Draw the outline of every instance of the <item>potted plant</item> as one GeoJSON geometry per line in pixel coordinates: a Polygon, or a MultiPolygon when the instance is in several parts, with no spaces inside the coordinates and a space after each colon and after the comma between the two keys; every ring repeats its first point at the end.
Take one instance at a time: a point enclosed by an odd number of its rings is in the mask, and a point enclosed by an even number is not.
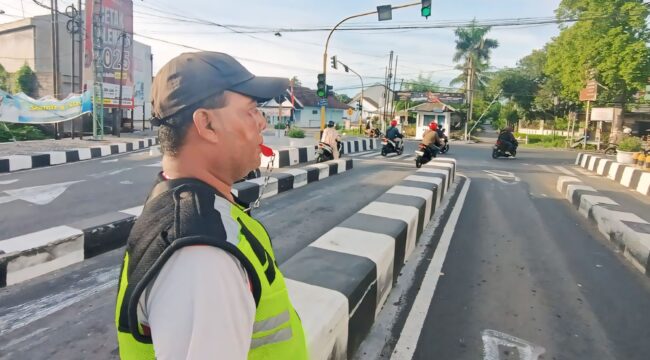
{"type": "Polygon", "coordinates": [[[285,132],[286,126],[286,124],[278,122],[274,126],[276,137],[283,137],[285,132]]]}
{"type": "Polygon", "coordinates": [[[627,137],[621,141],[618,145],[617,152],[617,162],[625,164],[633,164],[633,154],[642,150],[642,143],[640,139],[636,137],[627,137]]]}

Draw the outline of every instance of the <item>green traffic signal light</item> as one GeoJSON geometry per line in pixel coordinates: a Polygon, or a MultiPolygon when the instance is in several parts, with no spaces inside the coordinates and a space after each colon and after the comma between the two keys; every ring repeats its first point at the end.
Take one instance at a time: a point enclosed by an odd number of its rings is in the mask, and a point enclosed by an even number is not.
{"type": "Polygon", "coordinates": [[[421,15],[425,17],[429,17],[431,14],[431,8],[429,7],[425,8],[422,8],[421,11],[421,15]]]}
{"type": "Polygon", "coordinates": [[[325,90],[321,89],[318,89],[317,91],[317,95],[320,97],[326,97],[325,90]]]}

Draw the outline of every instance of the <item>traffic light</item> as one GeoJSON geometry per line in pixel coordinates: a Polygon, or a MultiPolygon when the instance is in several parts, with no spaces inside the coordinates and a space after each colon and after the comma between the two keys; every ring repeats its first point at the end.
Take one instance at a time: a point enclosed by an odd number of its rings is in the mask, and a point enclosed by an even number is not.
{"type": "Polygon", "coordinates": [[[333,69],[337,69],[337,59],[336,55],[335,55],[331,57],[331,66],[333,69]]]}
{"type": "Polygon", "coordinates": [[[318,74],[317,79],[318,79],[317,84],[317,95],[322,98],[326,97],[327,93],[326,79],[325,74],[320,73],[322,74],[318,74]]]}
{"type": "Polygon", "coordinates": [[[333,86],[329,85],[327,85],[327,96],[332,96],[334,95],[333,86]]]}
{"type": "Polygon", "coordinates": [[[344,69],[347,74],[349,71],[349,67],[346,65],[344,65],[344,69]]]}
{"type": "Polygon", "coordinates": [[[428,18],[431,14],[431,5],[432,1],[430,0],[421,0],[421,4],[422,6],[421,11],[421,15],[426,18],[428,18]]]}
{"type": "Polygon", "coordinates": [[[357,102],[357,106],[356,107],[358,111],[362,111],[362,104],[359,100],[359,102],[357,102]]]}

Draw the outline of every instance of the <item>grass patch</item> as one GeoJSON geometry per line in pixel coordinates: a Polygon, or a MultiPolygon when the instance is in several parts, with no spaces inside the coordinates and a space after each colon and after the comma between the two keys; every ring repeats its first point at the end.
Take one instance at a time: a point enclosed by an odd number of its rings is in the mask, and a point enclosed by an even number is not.
{"type": "Polygon", "coordinates": [[[287,135],[288,137],[293,138],[303,138],[305,137],[305,133],[303,129],[296,127],[292,127],[288,130],[287,135]]]}

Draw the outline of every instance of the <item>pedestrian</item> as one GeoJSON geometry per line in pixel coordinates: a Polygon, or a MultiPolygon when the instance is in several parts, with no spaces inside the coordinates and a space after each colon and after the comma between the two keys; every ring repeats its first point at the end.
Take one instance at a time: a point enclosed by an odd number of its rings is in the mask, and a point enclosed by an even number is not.
{"type": "Polygon", "coordinates": [[[215,52],[182,53],[160,69],[152,85],[153,125],[160,126],[159,139],[163,155],[162,169],[129,236],[121,270],[116,307],[119,352],[122,359],[308,359],[306,343],[301,322],[289,298],[284,279],[277,265],[269,236],[262,224],[247,214],[246,207],[231,192],[232,184],[260,165],[260,151],[264,149],[262,133],[267,124],[257,107],[257,102],[268,100],[284,92],[289,86],[288,79],[255,77],[231,56],[215,52]]]}

